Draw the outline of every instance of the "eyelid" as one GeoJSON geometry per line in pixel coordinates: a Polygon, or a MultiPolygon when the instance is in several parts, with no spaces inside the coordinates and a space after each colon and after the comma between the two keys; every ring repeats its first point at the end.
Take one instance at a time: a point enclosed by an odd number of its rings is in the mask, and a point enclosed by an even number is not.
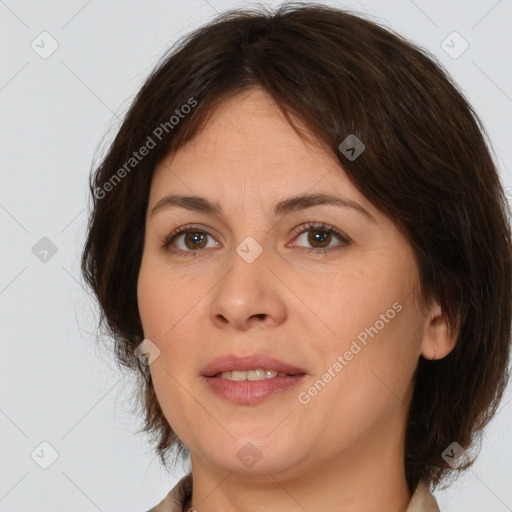
{"type": "Polygon", "coordinates": [[[302,224],[293,230],[294,234],[300,235],[306,232],[311,230],[316,229],[320,231],[332,232],[342,241],[346,243],[351,243],[352,241],[348,236],[333,226],[331,226],[322,222],[318,223],[312,222],[307,222],[302,224]]]}

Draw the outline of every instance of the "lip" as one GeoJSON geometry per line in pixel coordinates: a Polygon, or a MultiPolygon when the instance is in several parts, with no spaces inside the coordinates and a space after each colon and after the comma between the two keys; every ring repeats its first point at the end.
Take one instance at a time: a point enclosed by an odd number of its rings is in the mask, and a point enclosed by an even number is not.
{"type": "Polygon", "coordinates": [[[255,404],[274,394],[294,388],[306,376],[306,372],[299,368],[262,354],[239,356],[232,355],[222,356],[211,361],[202,371],[202,376],[211,390],[220,397],[236,404],[243,405],[255,404]],[[259,381],[234,381],[214,376],[225,371],[248,371],[252,369],[273,370],[289,374],[259,381]]]}
{"type": "Polygon", "coordinates": [[[230,371],[248,371],[254,369],[274,370],[292,375],[305,374],[304,370],[263,354],[254,354],[242,356],[238,356],[231,354],[216,358],[206,365],[201,372],[202,376],[207,377],[212,377],[220,373],[230,371]]]}
{"type": "Polygon", "coordinates": [[[301,380],[305,378],[305,373],[300,375],[276,377],[259,381],[231,381],[227,379],[218,377],[203,377],[211,390],[220,397],[239,405],[248,405],[257,403],[274,394],[295,388],[301,380]]]}

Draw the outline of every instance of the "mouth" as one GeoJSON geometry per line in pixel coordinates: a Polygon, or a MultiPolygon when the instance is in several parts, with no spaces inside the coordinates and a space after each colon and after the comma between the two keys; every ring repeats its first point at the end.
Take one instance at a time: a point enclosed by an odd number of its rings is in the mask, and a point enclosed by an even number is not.
{"type": "Polygon", "coordinates": [[[273,378],[285,375],[293,376],[306,373],[303,369],[297,367],[266,355],[262,354],[257,354],[239,355],[230,354],[216,358],[211,361],[201,371],[202,376],[207,377],[219,377],[228,378],[231,380],[262,380],[265,378],[273,378]]]}
{"type": "Polygon", "coordinates": [[[202,375],[210,390],[220,397],[231,402],[242,405],[255,404],[272,395],[292,389],[306,376],[305,371],[299,368],[264,355],[239,356],[229,355],[215,359],[202,370],[202,375]]]}
{"type": "Polygon", "coordinates": [[[247,371],[232,371],[222,372],[217,374],[212,377],[215,378],[222,378],[227,380],[240,382],[241,381],[262,381],[268,379],[272,379],[278,377],[282,377],[293,376],[285,372],[279,372],[275,370],[265,369],[255,369],[247,371]]]}

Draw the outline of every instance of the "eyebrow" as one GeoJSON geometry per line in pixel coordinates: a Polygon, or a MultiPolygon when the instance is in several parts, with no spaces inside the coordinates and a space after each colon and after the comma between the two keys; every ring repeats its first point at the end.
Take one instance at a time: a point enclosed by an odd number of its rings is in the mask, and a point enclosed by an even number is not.
{"type": "MultiPolygon", "coordinates": [[[[303,194],[288,198],[279,202],[274,205],[273,210],[274,215],[281,216],[300,210],[309,208],[320,205],[330,205],[352,209],[363,215],[373,223],[377,223],[375,219],[366,209],[356,202],[340,196],[325,194],[303,194]]],[[[154,216],[158,211],[173,207],[178,207],[193,211],[218,215],[222,215],[222,209],[218,202],[213,202],[203,197],[171,194],[159,200],[155,206],[151,210],[150,217],[154,216]]]]}

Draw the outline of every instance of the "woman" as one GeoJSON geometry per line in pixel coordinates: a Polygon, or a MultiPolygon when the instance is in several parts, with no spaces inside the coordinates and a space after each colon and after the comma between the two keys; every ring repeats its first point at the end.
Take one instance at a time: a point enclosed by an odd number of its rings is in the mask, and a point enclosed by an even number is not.
{"type": "Polygon", "coordinates": [[[114,357],[137,376],[145,425],[164,466],[171,455],[190,455],[192,469],[152,511],[320,510],[325,511],[439,511],[430,489],[471,464],[470,447],[495,412],[506,385],[511,319],[511,238],[506,199],[477,115],[432,55],[378,25],[349,12],[317,4],[286,4],[273,13],[263,8],[228,12],[188,36],[161,61],[138,93],[110,149],[93,176],[91,190],[94,202],[81,268],[102,309],[102,322],[115,340],[114,357]]]}

